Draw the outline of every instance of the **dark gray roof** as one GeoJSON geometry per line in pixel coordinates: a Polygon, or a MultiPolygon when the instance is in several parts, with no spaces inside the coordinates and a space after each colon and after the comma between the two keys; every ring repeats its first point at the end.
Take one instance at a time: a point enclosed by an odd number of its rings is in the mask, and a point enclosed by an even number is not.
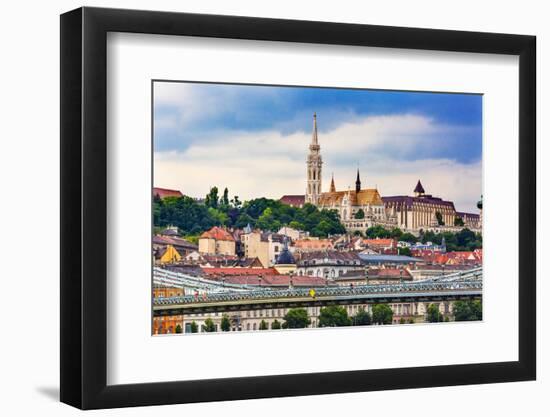
{"type": "Polygon", "coordinates": [[[382,200],[385,204],[390,203],[400,203],[401,205],[405,205],[409,208],[411,208],[414,202],[421,202],[434,204],[447,206],[454,209],[454,203],[450,201],[446,201],[438,197],[435,197],[431,195],[425,195],[420,197],[404,196],[383,196],[382,200]]]}
{"type": "Polygon", "coordinates": [[[276,263],[276,264],[280,265],[287,264],[295,264],[296,262],[293,256],[290,251],[286,248],[283,249],[283,250],[277,258],[276,263]]]}
{"type": "Polygon", "coordinates": [[[415,193],[420,193],[424,194],[425,192],[425,191],[419,179],[418,182],[414,190],[415,193]]]}

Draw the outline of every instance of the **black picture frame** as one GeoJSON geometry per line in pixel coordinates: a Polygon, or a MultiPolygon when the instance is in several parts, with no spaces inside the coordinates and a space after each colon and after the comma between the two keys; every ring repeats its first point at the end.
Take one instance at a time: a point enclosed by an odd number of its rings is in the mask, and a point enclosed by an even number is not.
{"type": "Polygon", "coordinates": [[[536,378],[536,123],[536,38],[531,36],[334,23],[148,11],[93,8],[84,7],[61,15],[61,310],[61,401],[82,409],[90,409],[322,394],[532,380],[536,378]],[[506,362],[264,376],[107,386],[107,275],[107,170],[106,49],[108,32],[120,32],[328,44],[517,55],[519,59],[519,304],[519,361],[506,362]]]}

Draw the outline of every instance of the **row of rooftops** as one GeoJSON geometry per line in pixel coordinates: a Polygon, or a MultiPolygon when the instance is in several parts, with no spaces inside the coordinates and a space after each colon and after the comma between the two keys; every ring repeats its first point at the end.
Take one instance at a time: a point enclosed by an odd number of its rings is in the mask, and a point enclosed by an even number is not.
{"type": "MultiPolygon", "coordinates": [[[[333,181],[331,184],[331,191],[322,193],[320,197],[320,204],[325,205],[333,202],[337,203],[341,201],[345,194],[349,194],[352,199],[352,204],[362,205],[369,204],[381,204],[400,205],[411,209],[415,203],[426,204],[431,204],[440,206],[444,206],[456,211],[453,201],[447,201],[426,193],[419,179],[414,191],[414,196],[403,195],[389,196],[380,196],[377,189],[372,189],[341,191],[333,191],[333,181]]],[[[305,195],[284,195],[279,199],[283,204],[287,204],[293,206],[303,206],[305,202],[305,195]]],[[[457,212],[460,217],[468,216],[479,216],[473,213],[457,212]]]]}
{"type": "MultiPolygon", "coordinates": [[[[348,192],[352,198],[352,204],[362,205],[369,204],[385,204],[405,206],[409,209],[413,207],[415,203],[426,204],[431,204],[440,206],[444,206],[456,211],[453,201],[447,201],[426,193],[419,179],[414,191],[415,196],[402,195],[390,196],[380,196],[377,189],[366,189],[357,191],[353,190],[347,191],[332,191],[321,194],[320,204],[325,205],[335,203],[339,203],[348,192]]],[[[284,204],[300,207],[305,204],[305,195],[284,195],[278,200],[284,204]]],[[[177,197],[183,197],[182,191],[156,187],[153,190],[153,195],[158,198],[177,197]]],[[[479,218],[479,214],[463,212],[455,212],[460,217],[468,217],[472,219],[479,218]]],[[[218,240],[230,240],[227,236],[218,240]]]]}

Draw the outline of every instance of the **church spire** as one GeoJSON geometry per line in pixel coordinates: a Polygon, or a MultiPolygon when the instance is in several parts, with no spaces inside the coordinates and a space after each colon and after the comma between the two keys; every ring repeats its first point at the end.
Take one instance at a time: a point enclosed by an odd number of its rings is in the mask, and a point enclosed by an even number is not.
{"type": "Polygon", "coordinates": [[[317,126],[316,113],[314,113],[313,118],[313,127],[312,140],[310,145],[310,149],[313,150],[318,150],[319,148],[318,137],[317,126]]]}
{"type": "Polygon", "coordinates": [[[337,191],[336,190],[334,180],[334,176],[332,173],[332,177],[330,186],[330,190],[328,190],[332,193],[337,191]]]}
{"type": "Polygon", "coordinates": [[[417,183],[417,184],[414,190],[415,196],[418,197],[423,196],[425,193],[425,191],[419,179],[417,183]]]}
{"type": "Polygon", "coordinates": [[[356,192],[359,193],[361,189],[361,183],[360,178],[359,169],[357,169],[357,174],[356,183],[356,192]]]}
{"type": "Polygon", "coordinates": [[[318,140],[316,113],[313,114],[313,128],[312,139],[309,148],[309,153],[306,164],[307,166],[307,181],[305,202],[317,205],[322,192],[322,158],[320,152],[320,146],[318,140]]]}

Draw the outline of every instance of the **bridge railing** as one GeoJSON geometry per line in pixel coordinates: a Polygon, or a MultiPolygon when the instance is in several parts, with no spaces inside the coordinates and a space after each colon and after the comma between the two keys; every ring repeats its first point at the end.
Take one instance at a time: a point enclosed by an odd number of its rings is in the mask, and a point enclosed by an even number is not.
{"type": "Polygon", "coordinates": [[[363,285],[351,287],[335,287],[315,288],[314,292],[307,288],[291,288],[282,290],[278,289],[274,290],[272,289],[252,290],[245,292],[226,292],[197,295],[189,295],[177,297],[157,298],[153,301],[155,305],[166,305],[211,302],[228,302],[244,300],[264,300],[284,298],[308,298],[358,296],[374,294],[379,295],[386,294],[389,296],[400,294],[413,293],[435,293],[443,291],[474,290],[482,290],[482,282],[478,280],[473,281],[421,282],[414,282],[399,284],[387,284],[363,285]]]}
{"type": "Polygon", "coordinates": [[[153,273],[153,283],[157,285],[163,285],[174,286],[180,288],[195,289],[210,292],[248,291],[253,287],[244,285],[227,283],[223,283],[205,278],[188,275],[159,268],[154,268],[153,273]]]}

